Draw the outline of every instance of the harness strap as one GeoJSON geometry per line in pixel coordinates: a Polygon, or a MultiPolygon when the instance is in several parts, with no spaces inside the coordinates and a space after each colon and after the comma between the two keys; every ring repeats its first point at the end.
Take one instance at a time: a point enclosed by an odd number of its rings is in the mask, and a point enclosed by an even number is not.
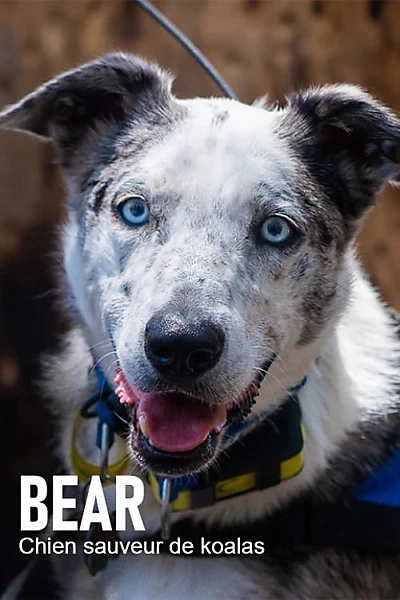
{"type": "MultiPolygon", "coordinates": [[[[330,504],[296,503],[283,510],[276,512],[271,516],[241,526],[220,527],[215,523],[210,527],[191,518],[181,520],[171,526],[170,541],[179,539],[192,541],[193,549],[192,556],[208,558],[210,554],[201,551],[203,542],[223,544],[223,550],[218,549],[218,556],[233,556],[232,547],[236,547],[239,543],[249,543],[263,542],[264,557],[275,553],[288,555],[309,553],[327,547],[336,548],[366,550],[400,551],[400,511],[394,507],[383,506],[354,500],[347,503],[330,504]]],[[[150,541],[161,541],[160,532],[156,532],[153,536],[144,538],[150,541]]],[[[162,553],[170,554],[169,544],[164,544],[159,548],[162,553]]]]}

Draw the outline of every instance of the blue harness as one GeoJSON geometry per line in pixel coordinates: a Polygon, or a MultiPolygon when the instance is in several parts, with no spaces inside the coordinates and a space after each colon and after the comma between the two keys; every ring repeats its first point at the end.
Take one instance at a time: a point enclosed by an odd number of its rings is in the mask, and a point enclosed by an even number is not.
{"type": "MultiPolygon", "coordinates": [[[[400,508],[400,448],[398,448],[389,460],[370,474],[364,481],[355,488],[353,495],[354,499],[363,502],[384,506],[400,508]]],[[[400,536],[399,538],[399,546],[400,544],[400,536]]]]}

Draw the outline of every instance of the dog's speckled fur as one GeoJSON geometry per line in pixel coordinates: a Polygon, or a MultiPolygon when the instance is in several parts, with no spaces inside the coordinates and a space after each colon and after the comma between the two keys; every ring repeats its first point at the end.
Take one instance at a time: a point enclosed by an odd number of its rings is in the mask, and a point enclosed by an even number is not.
{"type": "MultiPolygon", "coordinates": [[[[299,496],[336,498],[400,445],[400,404],[397,396],[399,345],[391,318],[363,276],[352,253],[351,241],[361,219],[385,181],[399,176],[400,120],[359,88],[346,85],[319,87],[291,97],[285,107],[271,110],[224,99],[178,100],[171,95],[169,76],[150,64],[127,55],[111,55],[53,80],[0,115],[0,125],[52,138],[58,149],[69,192],[69,214],[63,237],[64,265],[82,324],[67,337],[63,354],[47,360],[47,390],[56,400],[64,460],[68,463],[72,421],[76,408],[88,397],[87,368],[92,364],[87,339],[111,382],[117,360],[134,385],[144,390],[163,389],[143,350],[145,325],[156,311],[172,309],[188,317],[207,318],[224,330],[227,343],[218,365],[199,379],[179,383],[179,387],[212,403],[228,402],[244,390],[265,361],[276,352],[277,358],[264,381],[254,413],[277,406],[289,388],[308,375],[307,384],[300,394],[306,437],[304,470],[297,476],[273,488],[226,501],[195,513],[192,518],[209,523],[243,524],[264,514],[269,519],[299,496]],[[273,248],[260,240],[259,230],[267,216],[281,214],[297,224],[297,237],[288,248],[273,248]],[[116,215],[115,205],[128,194],[140,193],[150,204],[151,216],[148,225],[136,230],[126,227],[116,215]]],[[[194,600],[359,599],[400,598],[400,555],[327,549],[284,559],[272,552],[266,561],[250,558],[123,557],[92,580],[79,560],[60,559],[56,565],[66,598],[76,600],[127,598],[134,600],[170,600],[189,596],[194,600]]],[[[142,512],[149,534],[159,528],[159,508],[148,490],[142,512]]],[[[94,452],[94,423],[88,422],[84,442],[94,452]]]]}

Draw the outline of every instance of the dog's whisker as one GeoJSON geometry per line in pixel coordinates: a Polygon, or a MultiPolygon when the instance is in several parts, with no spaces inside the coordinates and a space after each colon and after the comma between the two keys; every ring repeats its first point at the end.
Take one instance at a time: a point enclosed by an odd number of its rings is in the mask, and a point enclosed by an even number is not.
{"type": "Polygon", "coordinates": [[[126,425],[129,425],[129,421],[128,421],[121,416],[117,411],[113,411],[116,417],[122,422],[126,425]]]}
{"type": "Polygon", "coordinates": [[[114,359],[106,369],[105,372],[107,373],[112,369],[119,365],[119,361],[117,357],[116,359],[114,359]]]}
{"type": "Polygon", "coordinates": [[[104,340],[89,346],[89,350],[93,350],[102,346],[106,346],[105,345],[109,346],[110,344],[109,340],[104,340]]]}
{"type": "Polygon", "coordinates": [[[32,300],[34,300],[34,301],[53,296],[54,297],[55,297],[59,294],[59,290],[56,288],[50,288],[45,291],[36,295],[32,296],[32,300]]]}
{"type": "Polygon", "coordinates": [[[96,368],[99,364],[100,365],[101,362],[110,356],[115,355],[115,351],[113,350],[103,355],[96,361],[95,362],[92,367],[92,373],[96,368]]]}

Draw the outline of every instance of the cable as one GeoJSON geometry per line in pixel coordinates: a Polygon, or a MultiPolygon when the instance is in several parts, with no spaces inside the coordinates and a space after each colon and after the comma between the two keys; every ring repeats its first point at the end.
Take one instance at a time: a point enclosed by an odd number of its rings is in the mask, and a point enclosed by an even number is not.
{"type": "Polygon", "coordinates": [[[192,43],[190,39],[179,30],[174,24],[149,2],[146,0],[133,0],[144,10],[165,29],[180,43],[203,68],[228,98],[238,100],[237,96],[224,80],[219,73],[198,48],[192,43]]]}

